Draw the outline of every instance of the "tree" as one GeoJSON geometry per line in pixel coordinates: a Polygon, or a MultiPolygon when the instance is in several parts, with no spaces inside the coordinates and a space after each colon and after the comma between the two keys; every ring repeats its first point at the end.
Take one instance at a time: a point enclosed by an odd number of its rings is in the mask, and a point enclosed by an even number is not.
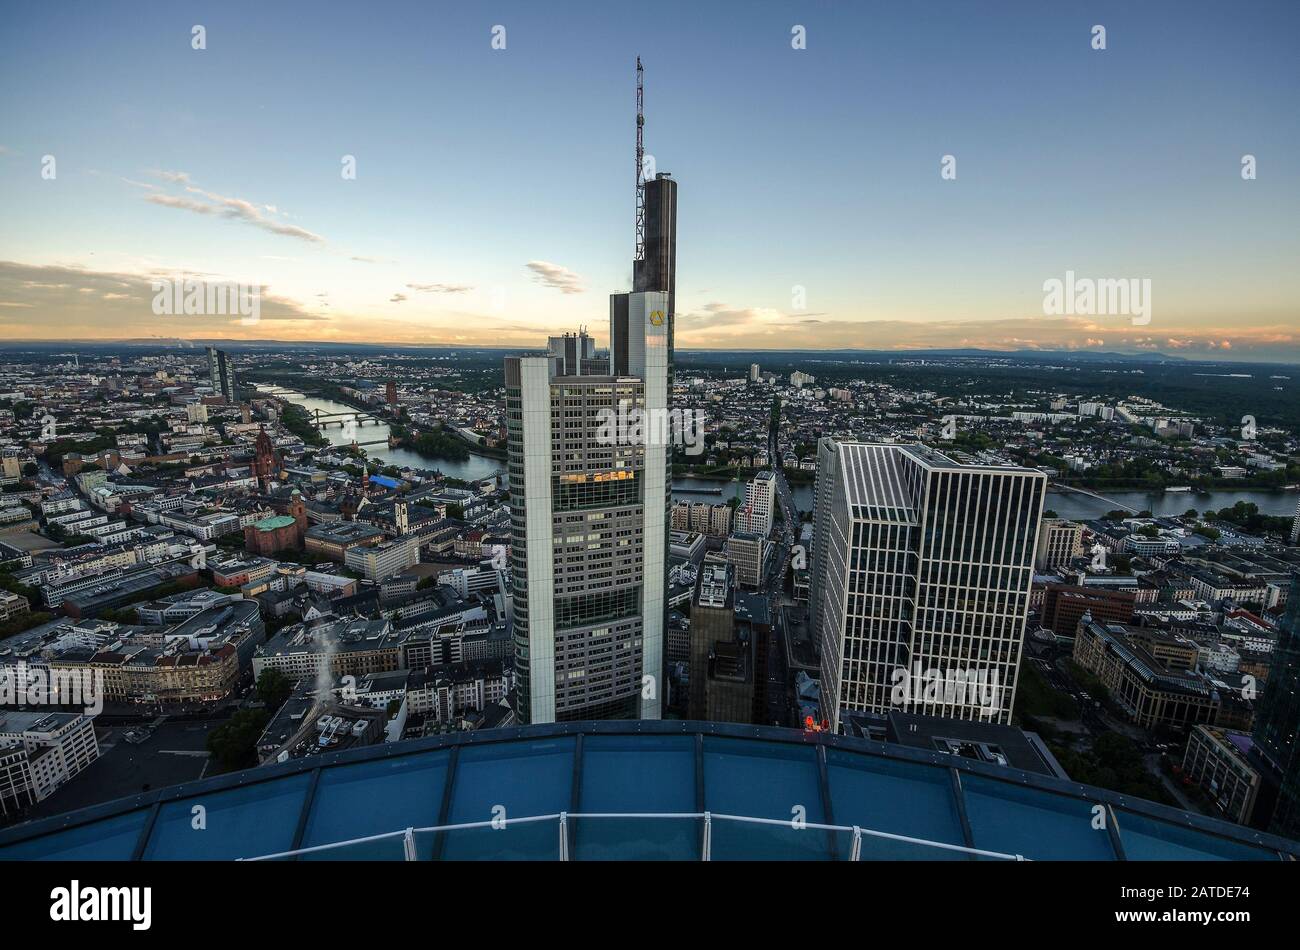
{"type": "Polygon", "coordinates": [[[291,695],[293,688],[293,682],[277,669],[268,668],[263,670],[256,683],[256,692],[259,700],[264,703],[269,710],[278,709],[291,695]]]}
{"type": "Polygon", "coordinates": [[[257,765],[256,743],[269,721],[269,714],[264,709],[241,709],[236,712],[229,721],[213,730],[208,737],[206,746],[224,772],[257,765]]]}

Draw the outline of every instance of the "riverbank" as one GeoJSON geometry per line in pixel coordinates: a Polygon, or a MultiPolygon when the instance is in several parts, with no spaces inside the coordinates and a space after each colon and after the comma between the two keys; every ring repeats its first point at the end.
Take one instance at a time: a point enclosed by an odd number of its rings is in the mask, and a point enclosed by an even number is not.
{"type": "MultiPolygon", "coordinates": [[[[455,455],[450,456],[421,452],[415,443],[417,431],[406,428],[400,421],[377,417],[375,407],[362,404],[360,400],[340,394],[342,400],[309,395],[293,389],[292,384],[268,380],[259,384],[284,392],[258,392],[265,398],[273,398],[286,406],[298,406],[309,420],[316,410],[328,414],[356,411],[368,413],[380,422],[359,426],[352,420],[326,428],[321,434],[326,440],[325,445],[345,452],[353,441],[381,443],[367,450],[367,457],[386,466],[436,472],[468,483],[499,474],[505,467],[503,461],[483,454],[475,447],[445,431],[436,434],[455,455]],[[395,432],[407,437],[397,445],[386,444],[395,432]]],[[[321,390],[321,384],[312,382],[308,388],[321,390]]]]}

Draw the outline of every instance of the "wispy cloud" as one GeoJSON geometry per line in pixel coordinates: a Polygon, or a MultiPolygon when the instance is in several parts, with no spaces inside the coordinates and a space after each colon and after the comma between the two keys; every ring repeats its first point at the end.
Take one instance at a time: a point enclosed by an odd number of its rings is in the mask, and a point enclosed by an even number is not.
{"type": "Polygon", "coordinates": [[[405,286],[409,289],[424,293],[451,294],[465,293],[474,290],[473,286],[469,285],[461,285],[441,283],[419,284],[409,283],[405,286]]]}
{"type": "Polygon", "coordinates": [[[586,289],[582,278],[571,270],[560,265],[544,261],[530,261],[526,265],[534,274],[534,280],[546,286],[560,290],[564,294],[582,293],[586,289]]]}
{"type": "Polygon", "coordinates": [[[408,298],[403,294],[399,293],[395,293],[389,300],[390,303],[400,303],[406,301],[408,298]]]}
{"type": "Polygon", "coordinates": [[[297,225],[292,225],[268,216],[277,214],[275,205],[265,204],[260,206],[245,199],[223,195],[205,190],[193,184],[188,173],[171,171],[157,171],[151,173],[170,183],[184,185],[185,192],[201,197],[197,198],[161,193],[152,193],[145,196],[145,200],[160,206],[179,209],[202,215],[241,221],[268,232],[314,243],[325,243],[323,237],[297,225]]]}

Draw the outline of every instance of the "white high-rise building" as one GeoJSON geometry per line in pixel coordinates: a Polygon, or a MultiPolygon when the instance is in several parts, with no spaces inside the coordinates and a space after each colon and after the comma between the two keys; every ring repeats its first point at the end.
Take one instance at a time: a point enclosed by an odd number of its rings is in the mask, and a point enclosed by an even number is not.
{"type": "Polygon", "coordinates": [[[1296,512],[1290,536],[1290,544],[1300,544],[1300,503],[1298,503],[1296,512]]]}
{"type": "Polygon", "coordinates": [[[660,719],[670,497],[670,444],[647,424],[639,436],[632,433],[636,413],[648,421],[667,417],[669,357],[668,294],[656,291],[611,296],[611,364],[606,372],[588,374],[587,348],[580,339],[565,354],[509,358],[505,361],[512,539],[512,571],[519,722],[528,723],[616,718],[660,719]],[[627,430],[610,429],[611,416],[628,420],[627,430]]]}
{"type": "Polygon", "coordinates": [[[745,533],[750,533],[766,538],[770,533],[773,523],[776,494],[776,485],[775,474],[771,471],[758,472],[746,485],[744,500],[737,511],[735,519],[735,531],[745,533]]]}
{"type": "Polygon", "coordinates": [[[1045,474],[1015,466],[965,466],[925,446],[839,442],[824,437],[819,444],[810,604],[812,626],[822,648],[821,714],[837,730],[845,712],[909,712],[1006,723],[1010,720],[1031,587],[1035,546],[1046,488],[1045,474]]]}

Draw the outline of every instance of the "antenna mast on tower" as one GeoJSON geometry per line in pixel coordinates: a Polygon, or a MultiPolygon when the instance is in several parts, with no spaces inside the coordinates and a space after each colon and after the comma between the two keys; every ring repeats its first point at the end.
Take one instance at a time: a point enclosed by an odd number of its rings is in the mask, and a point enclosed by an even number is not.
{"type": "Polygon", "coordinates": [[[643,104],[643,68],[638,55],[636,63],[636,208],[635,235],[635,260],[640,261],[645,260],[645,234],[646,230],[643,129],[644,125],[643,104]]]}

